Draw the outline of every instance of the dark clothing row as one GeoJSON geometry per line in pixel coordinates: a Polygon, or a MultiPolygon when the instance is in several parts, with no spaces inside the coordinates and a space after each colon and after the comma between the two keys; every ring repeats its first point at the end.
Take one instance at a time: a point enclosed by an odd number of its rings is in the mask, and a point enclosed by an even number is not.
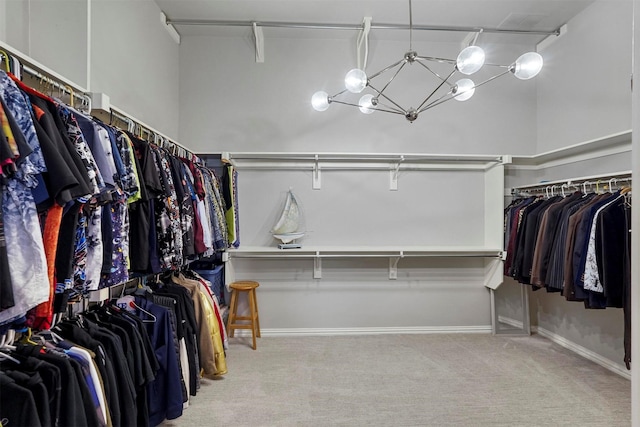
{"type": "Polygon", "coordinates": [[[9,354],[20,363],[5,359],[0,366],[2,383],[10,384],[12,389],[29,384],[33,399],[25,399],[25,404],[8,406],[3,386],[1,417],[11,421],[11,425],[50,426],[156,426],[166,419],[181,417],[185,400],[180,383],[179,355],[172,344],[177,325],[170,322],[169,309],[149,302],[144,304],[144,310],[154,316],[150,322],[147,313],[140,316],[112,305],[97,307],[73,320],[62,321],[52,329],[59,339],[46,341],[46,345],[20,345],[9,354]],[[32,407],[34,401],[36,410],[31,413],[39,415],[24,423],[15,422],[32,407]],[[46,379],[44,390],[39,386],[41,377],[46,379]],[[58,366],[58,372],[51,368],[51,364],[58,366]],[[84,358],[80,354],[91,355],[84,358]]]}
{"type": "Polygon", "coordinates": [[[608,307],[624,308],[625,321],[625,362],[630,368],[630,268],[631,250],[630,195],[619,192],[599,194],[583,194],[578,192],[565,197],[556,196],[548,198],[529,197],[513,201],[505,210],[505,245],[507,256],[504,265],[504,274],[512,277],[522,284],[531,284],[534,290],[545,288],[549,292],[560,292],[568,301],[583,301],[586,308],[601,309],[608,307]]]}
{"type": "Polygon", "coordinates": [[[13,425],[46,426],[156,426],[164,421],[180,417],[199,388],[201,376],[217,378],[227,373],[224,349],[226,338],[217,300],[209,290],[210,283],[186,269],[180,274],[163,275],[163,281],[149,282],[147,287],[133,287],[133,295],[125,295],[106,304],[92,306],[85,312],[57,324],[49,331],[41,331],[30,343],[4,348],[0,361],[0,419],[7,419],[13,425]]]}

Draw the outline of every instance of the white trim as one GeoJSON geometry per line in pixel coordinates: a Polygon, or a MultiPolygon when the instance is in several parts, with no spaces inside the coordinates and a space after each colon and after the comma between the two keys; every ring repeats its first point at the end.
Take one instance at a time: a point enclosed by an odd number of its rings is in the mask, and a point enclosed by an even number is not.
{"type": "MultiPolygon", "coordinates": [[[[266,337],[299,336],[340,336],[363,335],[400,334],[429,334],[478,333],[491,333],[492,329],[491,325],[484,325],[480,326],[462,326],[410,327],[365,327],[343,328],[287,328],[261,329],[261,336],[266,337]]],[[[249,330],[234,331],[237,337],[251,337],[251,331],[249,330]]]]}
{"type": "Polygon", "coordinates": [[[616,155],[624,153],[631,153],[631,144],[620,146],[601,149],[590,153],[586,153],[571,155],[565,158],[546,162],[537,165],[527,164],[519,164],[515,162],[504,166],[509,170],[521,170],[538,171],[554,167],[561,166],[578,162],[599,159],[603,157],[616,155]]]}
{"type": "Polygon", "coordinates": [[[160,14],[160,21],[163,26],[169,34],[176,44],[180,45],[181,41],[181,36],[173,25],[167,22],[167,17],[165,13],[161,11],[160,14]]]}
{"type": "Polygon", "coordinates": [[[598,138],[542,153],[534,155],[524,156],[513,156],[513,161],[509,168],[518,168],[534,170],[539,170],[581,161],[590,160],[606,156],[629,152],[631,151],[631,142],[632,134],[631,130],[626,130],[598,138]]]}
{"type": "MultiPolygon", "coordinates": [[[[631,380],[631,371],[627,370],[625,366],[615,362],[596,353],[557,334],[546,329],[535,326],[531,326],[532,332],[536,333],[541,336],[593,362],[626,379],[631,380]]],[[[508,317],[499,316],[499,323],[504,323],[516,327],[522,328],[522,322],[508,317]]]]}
{"type": "MultiPolygon", "coordinates": [[[[501,323],[506,324],[515,328],[522,329],[523,327],[523,322],[519,320],[499,315],[498,318],[498,323],[501,323]]],[[[533,329],[536,326],[532,326],[533,329]]]]}

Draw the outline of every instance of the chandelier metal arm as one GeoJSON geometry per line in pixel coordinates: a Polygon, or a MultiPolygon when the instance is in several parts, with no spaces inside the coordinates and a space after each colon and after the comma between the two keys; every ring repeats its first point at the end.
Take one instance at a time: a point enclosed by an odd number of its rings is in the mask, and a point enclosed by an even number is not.
{"type": "Polygon", "coordinates": [[[439,105],[446,101],[454,98],[452,97],[445,99],[443,99],[452,94],[452,90],[450,90],[450,91],[444,94],[437,99],[417,110],[418,115],[419,114],[428,109],[434,106],[439,105]]]}
{"type": "Polygon", "coordinates": [[[379,91],[379,94],[382,95],[382,94],[386,89],[393,81],[399,73],[405,66],[407,62],[405,60],[400,67],[399,66],[395,73],[389,80],[385,86],[379,91]]]}
{"type": "Polygon", "coordinates": [[[406,63],[406,59],[402,59],[392,64],[377,72],[370,76],[369,75],[369,79],[372,79],[378,76],[395,67],[402,63],[406,63]]]}
{"type": "MultiPolygon", "coordinates": [[[[360,108],[360,105],[342,101],[336,100],[334,99],[330,102],[349,106],[360,108]]],[[[388,109],[390,110],[377,108],[376,111],[380,111],[385,112],[402,115],[406,114],[402,111],[398,111],[390,109],[388,109]]]]}
{"type": "Polygon", "coordinates": [[[510,64],[508,65],[500,64],[486,63],[482,66],[488,66],[500,68],[510,68],[515,64],[510,64]]]}
{"type": "Polygon", "coordinates": [[[337,97],[349,91],[347,89],[343,89],[343,90],[330,97],[333,101],[333,98],[337,97]]]}
{"type": "MultiPolygon", "coordinates": [[[[478,84],[474,85],[474,89],[479,87],[492,81],[510,72],[512,70],[508,69],[507,70],[494,76],[493,76],[486,80],[478,84]]],[[[452,97],[446,99],[440,100],[436,100],[421,110],[419,111],[421,112],[439,105],[445,102],[454,98],[454,96],[450,96],[452,97]]]]}
{"type": "Polygon", "coordinates": [[[421,109],[442,86],[446,83],[448,83],[448,80],[456,71],[455,67],[451,72],[447,77],[447,78],[442,81],[424,100],[419,106],[417,109],[418,112],[422,111],[421,109]]]}
{"type": "Polygon", "coordinates": [[[446,79],[441,77],[438,73],[434,72],[432,69],[422,62],[418,61],[416,62],[425,68],[435,76],[444,82],[446,82],[448,83],[450,87],[454,86],[447,82],[448,78],[450,78],[454,71],[455,73],[456,69],[450,74],[449,75],[446,79]]]}
{"type": "Polygon", "coordinates": [[[405,115],[407,113],[406,112],[402,110],[402,111],[397,109],[390,105],[378,101],[378,105],[384,106],[387,109],[380,109],[376,107],[376,111],[388,111],[386,112],[392,111],[397,114],[405,115]]]}
{"type": "Polygon", "coordinates": [[[423,60],[435,62],[444,63],[455,64],[456,60],[455,59],[445,58],[431,57],[417,56],[416,59],[419,60],[423,60]]]}
{"type": "Polygon", "coordinates": [[[400,109],[403,113],[403,115],[406,111],[397,103],[380,91],[369,83],[369,87],[379,94],[378,95],[383,97],[400,109]]]}

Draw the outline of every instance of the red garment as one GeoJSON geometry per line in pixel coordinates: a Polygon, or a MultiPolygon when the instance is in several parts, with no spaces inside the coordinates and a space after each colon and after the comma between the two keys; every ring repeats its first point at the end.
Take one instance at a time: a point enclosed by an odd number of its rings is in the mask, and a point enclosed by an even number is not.
{"type": "Polygon", "coordinates": [[[21,90],[25,92],[39,97],[47,101],[57,104],[57,102],[52,98],[26,85],[14,75],[10,73],[6,73],[17,85],[21,90]]]}
{"type": "Polygon", "coordinates": [[[50,283],[50,291],[49,300],[38,305],[35,309],[35,314],[34,327],[41,330],[49,329],[51,325],[53,313],[53,302],[55,294],[56,283],[55,272],[55,262],[57,250],[58,236],[60,229],[63,211],[63,207],[55,204],[48,210],[43,233],[43,240],[48,269],[48,275],[50,283]]]}

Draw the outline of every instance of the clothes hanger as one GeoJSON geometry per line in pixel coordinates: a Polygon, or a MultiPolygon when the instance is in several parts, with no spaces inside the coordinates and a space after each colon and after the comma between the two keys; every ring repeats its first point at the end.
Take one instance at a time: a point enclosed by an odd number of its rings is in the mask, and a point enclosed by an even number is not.
{"type": "Polygon", "coordinates": [[[26,333],[21,339],[20,341],[24,344],[38,345],[36,342],[31,339],[32,337],[32,329],[29,327],[21,331],[26,333]]]}
{"type": "Polygon", "coordinates": [[[10,355],[2,351],[0,351],[0,360],[9,360],[17,364],[18,364],[22,363],[17,359],[10,355]]]}
{"type": "Polygon", "coordinates": [[[0,342],[0,350],[10,350],[8,351],[16,350],[16,348],[13,344],[13,338],[12,336],[9,342],[7,334],[3,334],[2,339],[0,342]]]}
{"type": "Polygon", "coordinates": [[[0,56],[1,54],[4,58],[5,66],[5,71],[9,73],[11,72],[11,68],[10,59],[9,55],[3,50],[0,50],[0,56]]]}
{"type": "Polygon", "coordinates": [[[7,338],[4,344],[5,345],[13,345],[15,339],[16,333],[17,332],[13,329],[9,329],[7,332],[6,336],[7,338]]]}
{"type": "MultiPolygon", "coordinates": [[[[151,320],[147,319],[141,319],[145,323],[155,323],[157,319],[155,315],[143,308],[136,304],[134,297],[130,295],[125,295],[122,292],[122,296],[116,300],[115,305],[118,308],[126,310],[126,306],[136,309],[145,314],[151,318],[151,320]]],[[[123,286],[123,289],[127,287],[123,286]]]]}
{"type": "Polygon", "coordinates": [[[63,338],[51,330],[50,329],[48,330],[44,330],[39,332],[34,336],[46,341],[53,342],[54,344],[58,344],[59,342],[64,341],[64,338],[63,338]]]}
{"type": "Polygon", "coordinates": [[[68,90],[70,98],[70,103],[69,105],[74,108],[75,108],[75,96],[73,88],[70,86],[64,86],[65,89],[68,90]]]}
{"type": "Polygon", "coordinates": [[[152,319],[142,319],[143,323],[155,323],[157,320],[156,316],[154,315],[150,312],[144,309],[135,303],[135,301],[130,301],[130,305],[151,318],[152,319]]]}

